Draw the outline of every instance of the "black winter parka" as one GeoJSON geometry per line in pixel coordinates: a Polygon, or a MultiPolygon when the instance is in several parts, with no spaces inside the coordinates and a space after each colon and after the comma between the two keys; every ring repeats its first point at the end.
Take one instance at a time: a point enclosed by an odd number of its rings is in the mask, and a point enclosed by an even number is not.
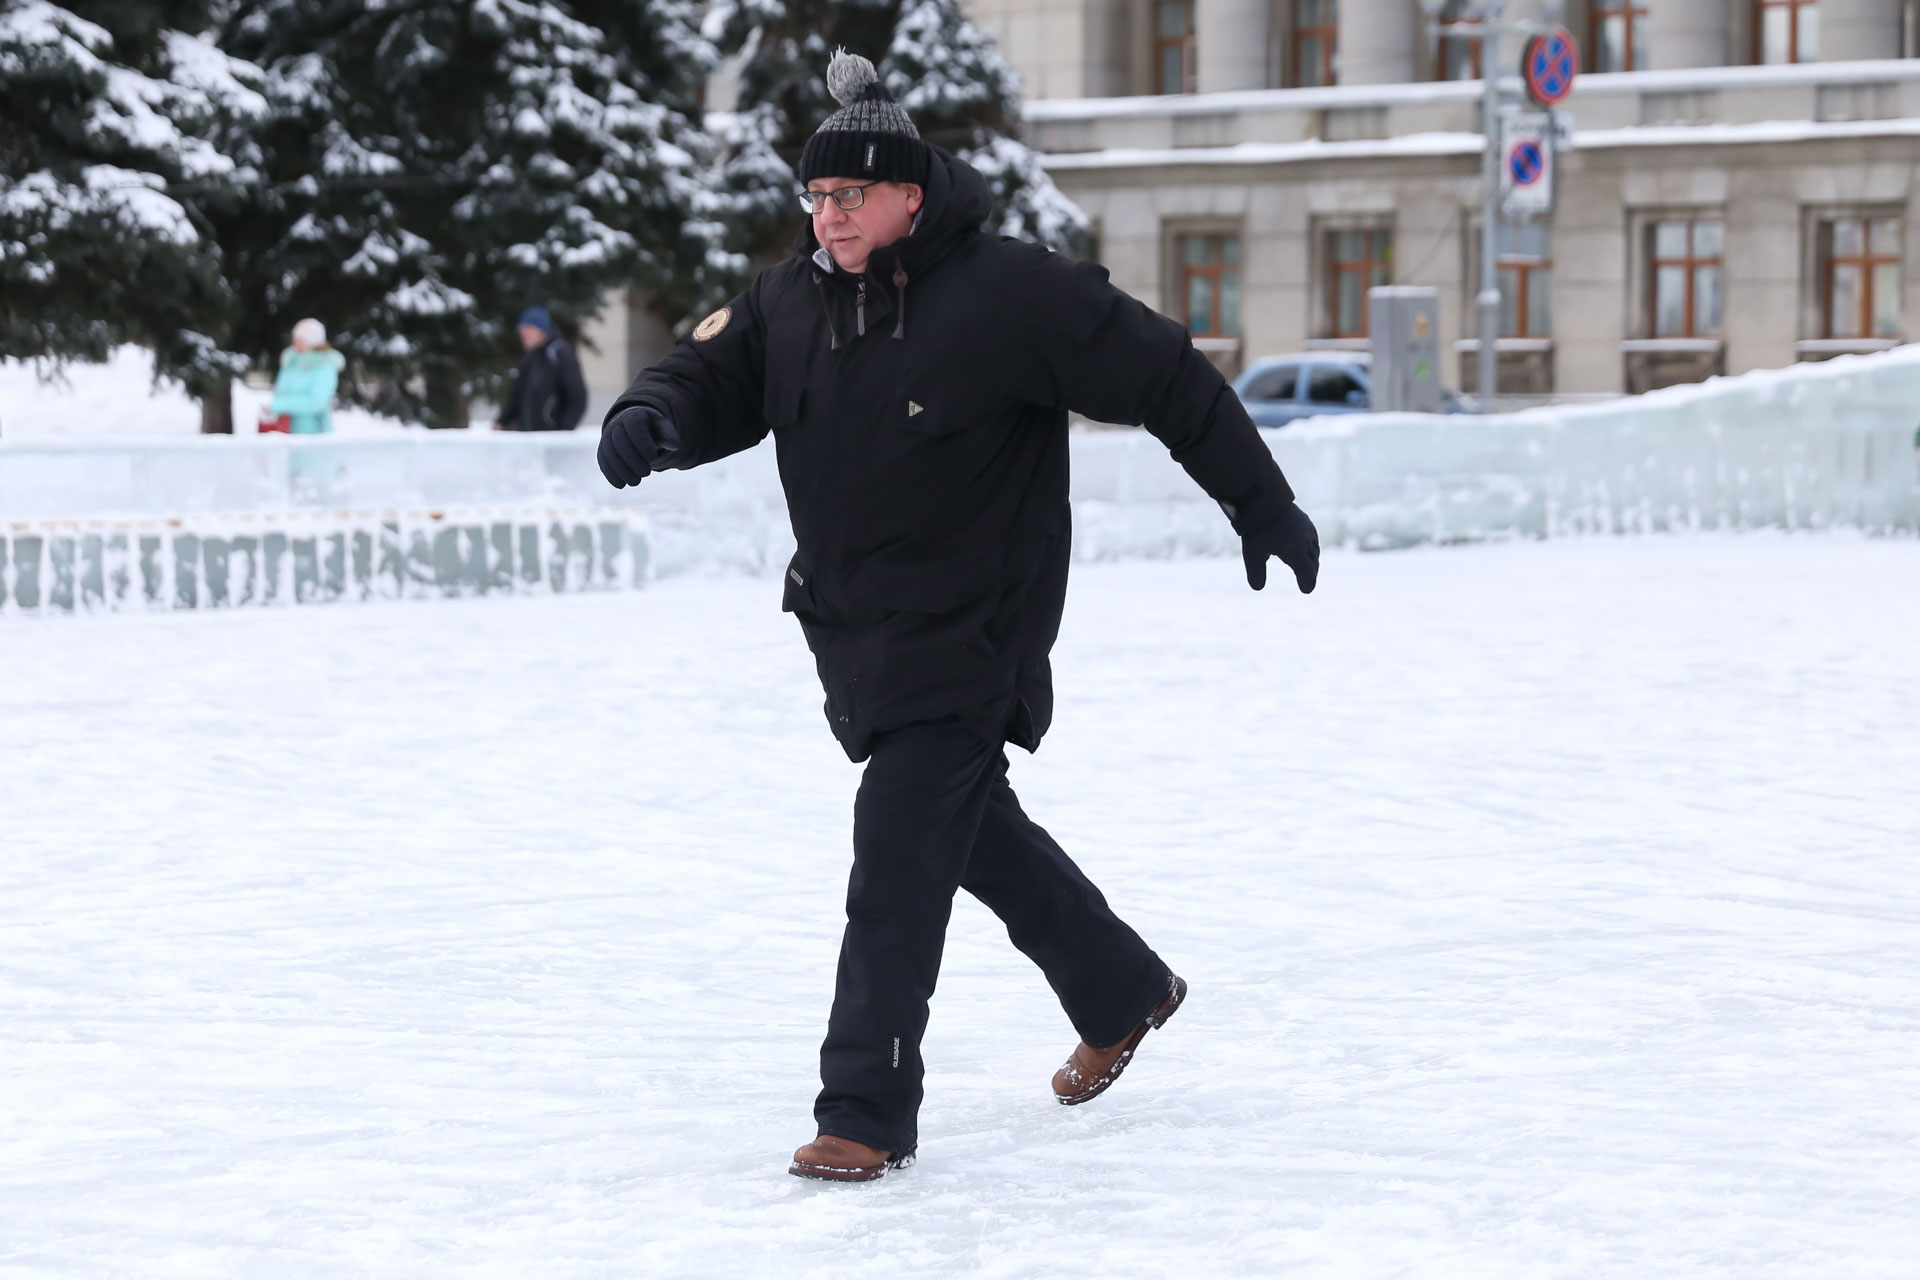
{"type": "Polygon", "coordinates": [[[1244,534],[1273,520],[1294,495],[1236,396],[1179,325],[1109,284],[1106,270],[980,230],[992,207],[984,178],[967,164],[936,148],[922,210],[911,235],[874,253],[859,277],[834,269],[807,229],[799,256],[769,269],[637,380],[607,416],[644,404],[668,417],[681,438],[670,467],[694,467],[746,449],[772,432],[798,550],[785,576],[783,607],[796,615],[816,660],[832,730],[853,761],[866,758],[874,735],[914,722],[954,716],[983,737],[1035,749],[1052,719],[1050,653],[1062,616],[1069,561],[1068,411],[1107,423],[1145,424],[1244,534]]]}
{"type": "Polygon", "coordinates": [[[508,430],[531,431],[569,431],[576,428],[585,412],[587,395],[580,363],[572,345],[556,335],[525,354],[498,421],[508,430]]]}

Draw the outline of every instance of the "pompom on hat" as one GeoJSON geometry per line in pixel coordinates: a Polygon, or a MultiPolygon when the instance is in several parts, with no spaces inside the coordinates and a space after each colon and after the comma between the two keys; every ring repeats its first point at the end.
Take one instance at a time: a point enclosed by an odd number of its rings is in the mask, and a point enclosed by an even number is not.
{"type": "Polygon", "coordinates": [[[932,154],[909,117],[882,85],[877,71],[869,60],[841,49],[834,54],[826,74],[827,86],[840,107],[822,123],[803,148],[798,175],[803,184],[818,178],[843,178],[861,181],[889,181],[925,184],[932,154]]]}

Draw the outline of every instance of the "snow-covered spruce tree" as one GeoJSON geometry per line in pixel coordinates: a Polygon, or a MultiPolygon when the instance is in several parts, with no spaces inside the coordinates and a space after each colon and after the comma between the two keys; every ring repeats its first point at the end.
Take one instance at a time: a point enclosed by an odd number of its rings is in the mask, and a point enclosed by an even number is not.
{"type": "Polygon", "coordinates": [[[239,300],[233,342],[260,362],[269,362],[300,315],[321,317],[350,358],[342,394],[379,410],[444,426],[464,425],[474,394],[498,394],[518,358],[514,319],[529,303],[546,303],[562,318],[591,315],[610,289],[630,285],[669,299],[698,292],[705,275],[739,267],[711,250],[721,228],[698,214],[713,146],[696,124],[700,89],[714,61],[691,0],[466,0],[400,7],[375,0],[239,0],[227,20],[224,47],[266,68],[273,114],[262,139],[269,182],[259,200],[215,216],[239,300]]]}
{"type": "Polygon", "coordinates": [[[994,231],[1080,254],[1091,246],[1087,215],[1058,190],[1030,148],[1020,141],[1019,78],[986,36],[964,18],[957,0],[902,0],[886,57],[879,66],[888,89],[928,139],[952,151],[981,171],[994,194],[994,231]]]}
{"type": "Polygon", "coordinates": [[[772,247],[794,226],[788,208],[794,183],[791,166],[817,125],[838,106],[827,92],[823,73],[834,49],[843,46],[876,62],[890,93],[909,111],[923,137],[965,158],[987,177],[996,199],[990,229],[1071,252],[1085,251],[1089,232],[1086,215],[1061,194],[1020,137],[1019,80],[988,38],[966,19],[957,0],[715,0],[704,29],[725,54],[742,54],[737,113],[732,125],[736,143],[749,139],[755,147],[736,146],[728,160],[736,188],[751,189],[738,170],[777,182],[775,197],[736,201],[736,227],[761,251],[772,247]],[[777,171],[767,162],[769,150],[784,163],[777,171]]]}
{"type": "Polygon", "coordinates": [[[116,344],[133,341],[156,351],[158,373],[182,379],[196,394],[222,381],[244,361],[211,336],[228,306],[217,250],[182,193],[201,185],[246,182],[251,154],[245,130],[264,108],[250,68],[234,63],[197,34],[209,24],[208,4],[176,0],[72,0],[60,6],[39,0],[0,0],[0,355],[101,361],[116,344]]]}

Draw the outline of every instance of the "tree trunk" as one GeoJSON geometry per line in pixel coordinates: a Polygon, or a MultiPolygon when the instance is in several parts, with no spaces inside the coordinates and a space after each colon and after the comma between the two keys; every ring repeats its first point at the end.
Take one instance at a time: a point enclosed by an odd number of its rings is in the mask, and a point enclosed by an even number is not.
{"type": "Polygon", "coordinates": [[[201,434],[233,434],[234,430],[232,407],[231,380],[221,379],[201,399],[201,434]]]}
{"type": "Polygon", "coordinates": [[[429,375],[426,400],[426,424],[429,428],[446,429],[463,429],[468,426],[472,399],[457,372],[439,376],[429,375]]]}

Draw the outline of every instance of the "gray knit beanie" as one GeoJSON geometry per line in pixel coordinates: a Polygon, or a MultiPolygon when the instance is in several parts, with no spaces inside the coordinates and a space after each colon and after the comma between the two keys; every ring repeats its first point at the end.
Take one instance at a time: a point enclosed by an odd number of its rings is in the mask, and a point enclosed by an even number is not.
{"type": "Polygon", "coordinates": [[[798,177],[803,184],[819,177],[926,184],[932,155],[911,120],[883,86],[871,61],[840,49],[832,57],[826,76],[830,92],[842,106],[825,120],[803,148],[798,177]]]}

